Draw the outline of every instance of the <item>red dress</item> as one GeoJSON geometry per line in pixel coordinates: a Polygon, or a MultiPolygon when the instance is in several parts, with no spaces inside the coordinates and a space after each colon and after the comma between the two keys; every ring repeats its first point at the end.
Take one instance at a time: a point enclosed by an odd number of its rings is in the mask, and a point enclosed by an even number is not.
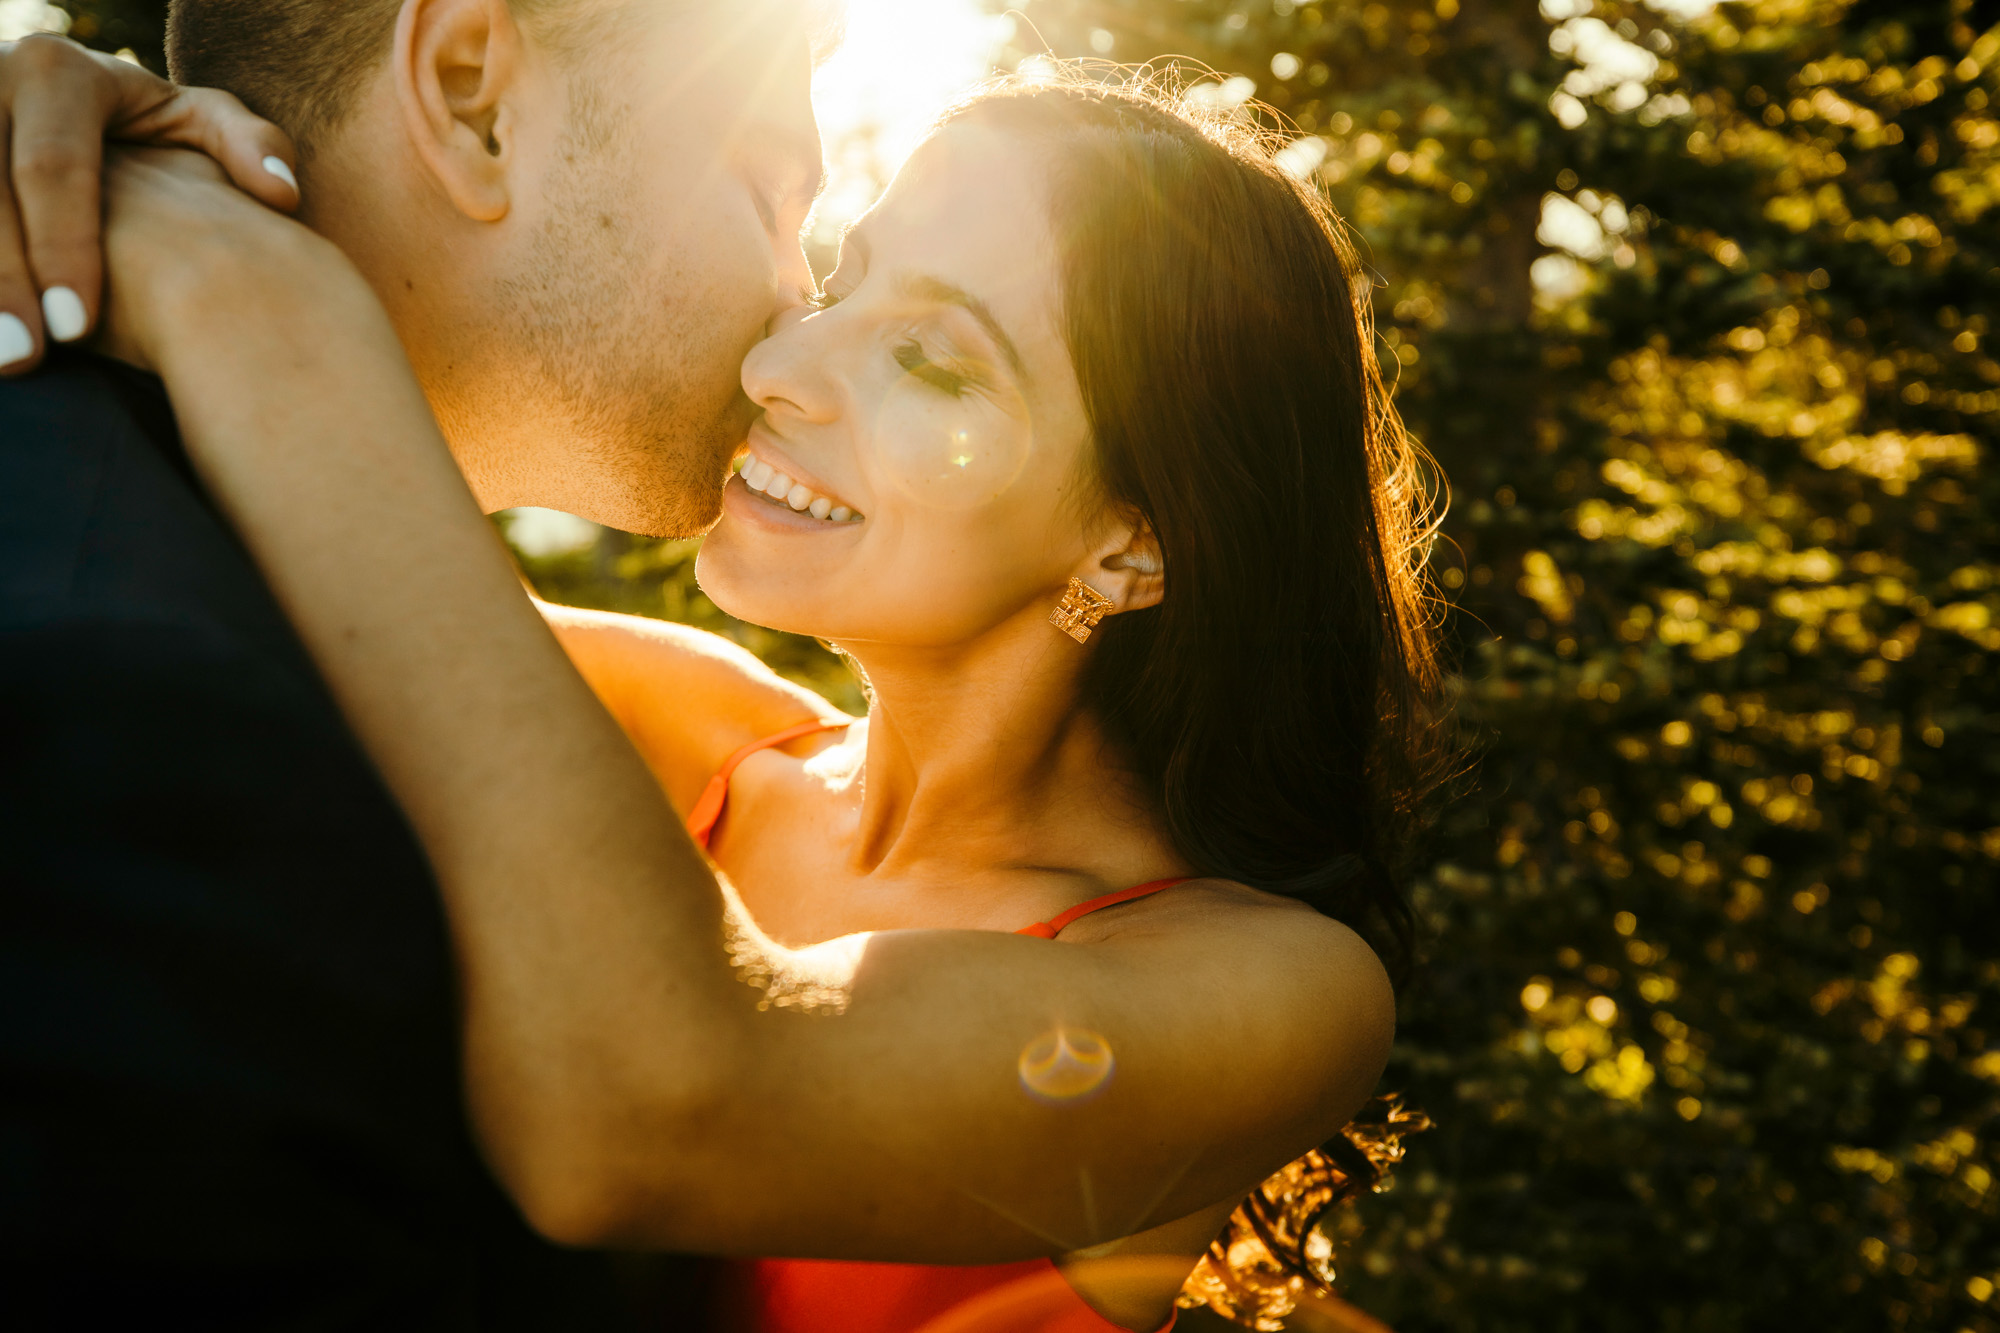
{"type": "MultiPolygon", "coordinates": [[[[734,1265],[732,1303],[738,1307],[730,1333],[1133,1333],[1103,1318],[1077,1295],[1048,1258],[1017,1263],[961,1267],[817,1260],[756,1260],[734,1265]]],[[[707,849],[726,805],[730,780],[738,766],[751,755],[820,732],[844,729],[849,723],[807,722],[752,743],[728,757],[688,816],[687,827],[698,845],[707,849]]],[[[1187,881],[1172,878],[1137,886],[1078,905],[1049,920],[1014,933],[1052,940],[1072,922],[1093,912],[1154,894],[1187,881]]],[[[1176,1313],[1156,1333],[1168,1333],[1178,1319],[1176,1313]]]]}

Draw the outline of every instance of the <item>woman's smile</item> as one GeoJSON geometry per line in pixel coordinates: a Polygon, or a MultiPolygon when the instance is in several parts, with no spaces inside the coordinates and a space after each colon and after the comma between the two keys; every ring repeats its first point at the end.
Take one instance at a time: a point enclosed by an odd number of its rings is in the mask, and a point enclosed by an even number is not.
{"type": "Polygon", "coordinates": [[[765,491],[754,488],[745,475],[751,465],[746,463],[745,470],[732,477],[724,490],[724,523],[743,522],[759,529],[784,533],[832,533],[852,530],[860,526],[863,518],[850,512],[846,519],[835,521],[830,506],[826,517],[817,516],[811,508],[795,509],[787,499],[776,498],[765,491]]]}
{"type": "Polygon", "coordinates": [[[783,525],[793,531],[809,523],[808,530],[857,525],[866,517],[819,479],[811,476],[775,447],[761,423],[752,429],[748,445],[737,461],[737,475],[728,490],[743,492],[761,502],[762,507],[782,512],[758,516],[768,519],[789,514],[799,521],[783,525]]]}
{"type": "Polygon", "coordinates": [[[748,487],[774,504],[784,504],[794,511],[809,513],[813,518],[838,523],[858,522],[862,519],[849,506],[836,504],[833,500],[760,459],[751,456],[740,474],[748,487]]]}

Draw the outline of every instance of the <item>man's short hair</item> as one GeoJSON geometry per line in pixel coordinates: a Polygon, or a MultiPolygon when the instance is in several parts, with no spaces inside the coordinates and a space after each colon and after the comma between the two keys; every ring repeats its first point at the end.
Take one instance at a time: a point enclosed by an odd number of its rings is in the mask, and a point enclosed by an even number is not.
{"type": "MultiPolygon", "coordinates": [[[[404,0],[170,0],[166,42],[169,73],[179,83],[223,88],[290,133],[304,153],[344,120],[373,71],[387,58],[404,0]]],[[[549,20],[550,35],[567,44],[595,34],[595,21],[621,16],[629,4],[612,0],[508,0],[523,22],[549,20]]]]}

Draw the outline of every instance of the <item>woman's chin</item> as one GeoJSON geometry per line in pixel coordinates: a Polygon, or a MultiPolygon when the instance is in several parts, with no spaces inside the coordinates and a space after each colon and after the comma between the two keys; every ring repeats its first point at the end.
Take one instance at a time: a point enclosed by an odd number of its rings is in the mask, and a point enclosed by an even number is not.
{"type": "Polygon", "coordinates": [[[812,572],[826,555],[801,543],[805,538],[852,538],[860,525],[835,525],[775,506],[751,493],[738,476],[725,487],[722,519],[705,538],[695,566],[698,586],[721,611],[739,621],[787,633],[826,638],[825,616],[811,614],[813,609],[825,611],[823,589],[812,572]]]}

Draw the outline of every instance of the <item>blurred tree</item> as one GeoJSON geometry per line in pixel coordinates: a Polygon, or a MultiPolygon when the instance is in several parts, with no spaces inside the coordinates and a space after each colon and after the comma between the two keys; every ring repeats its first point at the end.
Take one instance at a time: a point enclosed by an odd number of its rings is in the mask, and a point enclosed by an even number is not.
{"type": "Polygon", "coordinates": [[[129,50],[150,70],[162,74],[165,69],[164,38],[168,0],[66,0],[57,6],[71,15],[69,36],[94,48],[114,52],[129,50]]]}
{"type": "Polygon", "coordinates": [[[1455,593],[1465,716],[1486,739],[1479,791],[1443,814],[1417,891],[1436,932],[1428,978],[1409,998],[1392,1080],[1440,1122],[1412,1151],[1400,1190],[1340,1219],[1350,1295],[1400,1329],[1998,1329],[1993,1126],[2000,1047],[1988,1045],[2000,963],[1990,904],[2000,847],[1995,655],[2000,643],[2000,493],[1987,452],[2000,422],[2000,364],[1990,355],[2000,206],[2000,12],[1969,0],[1778,0],[1713,7],[1699,1],[1009,0],[1060,55],[1186,55],[1220,70],[1194,95],[1232,102],[1259,90],[1301,138],[1284,159],[1325,182],[1372,256],[1380,339],[1402,367],[1400,403],[1454,481],[1458,503],[1439,580],[1455,593]]]}

